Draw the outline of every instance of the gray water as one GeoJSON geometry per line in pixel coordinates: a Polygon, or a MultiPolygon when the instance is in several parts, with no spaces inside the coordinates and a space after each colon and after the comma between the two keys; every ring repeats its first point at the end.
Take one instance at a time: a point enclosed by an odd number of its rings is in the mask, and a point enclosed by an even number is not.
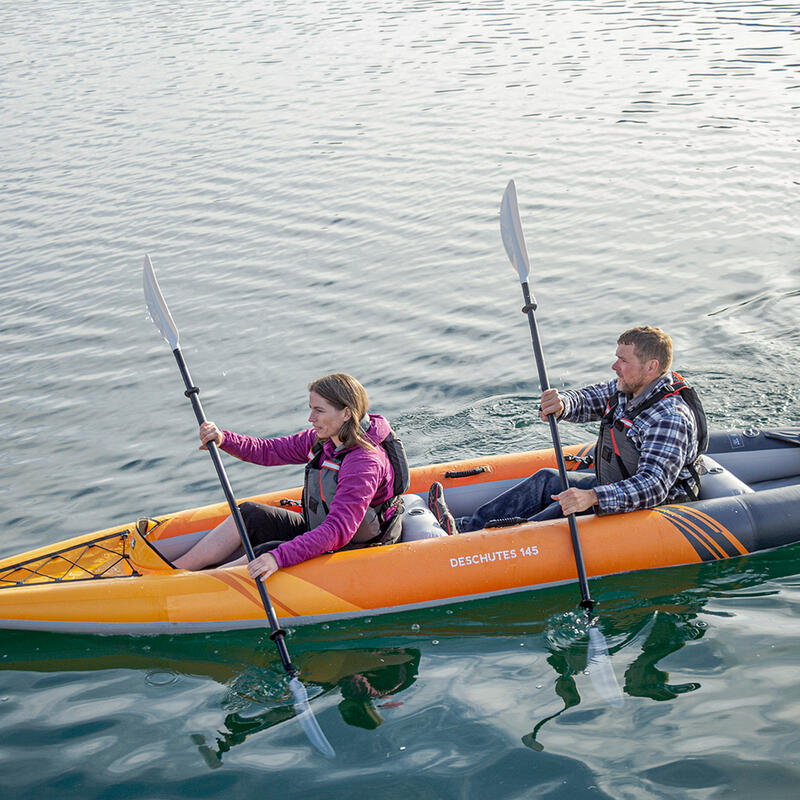
{"type": "MultiPolygon", "coordinates": [[[[800,132],[800,16],[795,4],[775,2],[324,3],[75,3],[43,1],[6,7],[0,37],[0,177],[0,404],[0,556],[150,514],[221,500],[170,353],[143,312],[142,257],[150,253],[209,417],[225,427],[261,435],[286,434],[305,425],[307,381],[334,369],[355,373],[403,437],[413,464],[548,445],[548,429],[536,420],[537,383],[519,286],[500,243],[497,209],[507,180],[516,180],[552,384],[569,387],[608,376],[616,335],[631,324],[660,324],[675,338],[676,366],[700,388],[713,427],[797,424],[800,132]]],[[[575,613],[576,587],[422,613],[294,631],[289,643],[338,758],[329,763],[314,753],[294,722],[273,647],[264,633],[147,639],[0,633],[0,784],[4,797],[218,797],[251,789],[277,797],[347,797],[362,789],[381,797],[791,797],[797,785],[798,551],[796,547],[723,564],[614,577],[592,582],[626,702],[621,711],[603,705],[584,674],[586,642],[575,613]]],[[[240,495],[298,484],[297,471],[227,464],[240,495]]],[[[592,426],[563,426],[566,443],[592,438],[592,426]]]]}

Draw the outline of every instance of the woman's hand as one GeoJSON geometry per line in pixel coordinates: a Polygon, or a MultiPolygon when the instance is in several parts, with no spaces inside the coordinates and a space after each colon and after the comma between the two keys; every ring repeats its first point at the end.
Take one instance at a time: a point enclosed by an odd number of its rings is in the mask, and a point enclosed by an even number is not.
{"type": "Polygon", "coordinates": [[[257,557],[248,563],[248,571],[251,577],[255,580],[260,577],[262,581],[266,581],[268,577],[279,569],[276,559],[271,553],[267,552],[257,557]]]}
{"type": "Polygon", "coordinates": [[[219,447],[222,443],[224,437],[220,429],[213,422],[207,421],[200,425],[199,430],[199,434],[202,444],[200,447],[201,450],[208,450],[207,443],[212,440],[219,447]]]}

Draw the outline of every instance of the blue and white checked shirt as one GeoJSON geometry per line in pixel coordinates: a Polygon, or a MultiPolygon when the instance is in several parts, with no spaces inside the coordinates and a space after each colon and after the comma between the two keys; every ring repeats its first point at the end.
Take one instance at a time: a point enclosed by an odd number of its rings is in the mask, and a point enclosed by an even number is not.
{"type": "MultiPolygon", "coordinates": [[[[636,473],[628,479],[595,487],[601,513],[618,513],[654,507],[684,494],[683,481],[691,481],[692,477],[686,466],[696,460],[698,447],[694,416],[688,404],[677,395],[667,397],[636,416],[626,433],[641,453],[636,473]]],[[[589,422],[602,418],[608,402],[617,390],[617,379],[608,382],[558,393],[565,406],[561,419],[576,422],[589,422]]],[[[673,382],[674,378],[670,371],[655,382],[645,396],[637,398],[637,405],[663,386],[673,382]]],[[[625,409],[631,401],[630,395],[621,394],[613,416],[614,421],[625,415],[625,409]]]]}

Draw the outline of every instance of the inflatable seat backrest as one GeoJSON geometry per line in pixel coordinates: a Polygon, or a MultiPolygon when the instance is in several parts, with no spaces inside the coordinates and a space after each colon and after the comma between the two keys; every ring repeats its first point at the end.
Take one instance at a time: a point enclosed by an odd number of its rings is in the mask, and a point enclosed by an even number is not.
{"type": "Polygon", "coordinates": [[[402,520],[402,531],[400,541],[406,542],[439,537],[448,535],[442,528],[434,515],[420,496],[415,494],[404,494],[402,497],[404,505],[402,520]]]}
{"type": "Polygon", "coordinates": [[[700,477],[700,486],[699,499],[706,499],[752,493],[753,489],[733,474],[707,455],[702,455],[702,467],[699,471],[700,477]]]}

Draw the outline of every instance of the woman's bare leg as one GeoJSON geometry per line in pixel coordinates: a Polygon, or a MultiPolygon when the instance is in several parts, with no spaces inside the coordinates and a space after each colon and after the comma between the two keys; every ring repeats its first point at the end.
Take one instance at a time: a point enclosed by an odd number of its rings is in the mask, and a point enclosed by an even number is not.
{"type": "Polygon", "coordinates": [[[176,568],[194,571],[203,569],[208,566],[224,562],[242,544],[233,518],[229,515],[222,523],[212,530],[183,555],[173,561],[176,568]]]}

